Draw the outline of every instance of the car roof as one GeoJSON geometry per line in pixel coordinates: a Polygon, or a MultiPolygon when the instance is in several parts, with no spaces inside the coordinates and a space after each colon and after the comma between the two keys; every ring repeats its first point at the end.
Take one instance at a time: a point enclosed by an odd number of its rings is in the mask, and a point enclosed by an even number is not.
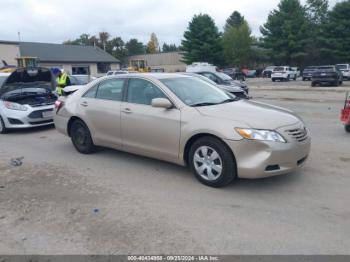
{"type": "Polygon", "coordinates": [[[131,73],[127,74],[113,75],[101,77],[102,78],[123,78],[136,77],[153,79],[162,80],[160,79],[175,78],[186,78],[193,77],[190,75],[185,75],[184,72],[180,73],[160,73],[154,72],[156,73],[131,73]]]}

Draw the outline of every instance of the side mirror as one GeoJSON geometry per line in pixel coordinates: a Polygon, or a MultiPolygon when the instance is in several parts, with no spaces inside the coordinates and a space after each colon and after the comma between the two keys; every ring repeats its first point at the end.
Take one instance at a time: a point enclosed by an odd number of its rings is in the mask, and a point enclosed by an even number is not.
{"type": "Polygon", "coordinates": [[[152,99],[151,103],[152,107],[161,108],[169,109],[173,107],[173,105],[168,99],[164,98],[156,98],[152,99]]]}

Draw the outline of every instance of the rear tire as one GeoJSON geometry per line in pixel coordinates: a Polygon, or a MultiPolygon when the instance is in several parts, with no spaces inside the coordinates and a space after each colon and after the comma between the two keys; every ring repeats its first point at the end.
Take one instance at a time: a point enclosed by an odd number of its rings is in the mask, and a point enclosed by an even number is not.
{"type": "Polygon", "coordinates": [[[272,80],[274,83],[276,81],[273,77],[272,80]]]}
{"type": "Polygon", "coordinates": [[[7,129],[3,120],[1,116],[0,117],[0,134],[4,134],[8,133],[8,129],[7,129]]]}
{"type": "Polygon", "coordinates": [[[339,85],[339,81],[337,81],[339,80],[335,81],[333,85],[336,87],[340,86],[339,85]]]}
{"type": "Polygon", "coordinates": [[[345,130],[346,132],[350,132],[350,124],[346,125],[345,126],[345,130]]]}
{"type": "Polygon", "coordinates": [[[90,154],[96,152],[97,148],[96,147],[93,143],[91,136],[91,134],[87,126],[83,121],[79,120],[76,120],[72,123],[70,131],[71,136],[71,140],[74,146],[77,150],[79,152],[85,154],[90,154]]]}
{"type": "Polygon", "coordinates": [[[302,78],[302,81],[306,81],[306,78],[302,78]]]}
{"type": "Polygon", "coordinates": [[[311,84],[312,87],[315,87],[316,85],[316,83],[312,81],[311,84]]]}
{"type": "Polygon", "coordinates": [[[205,185],[218,188],[225,186],[229,184],[237,177],[237,173],[235,160],[233,155],[231,151],[228,146],[218,139],[210,136],[200,138],[194,142],[190,149],[188,162],[190,167],[192,171],[200,182],[205,185]]]}
{"type": "Polygon", "coordinates": [[[295,75],[293,80],[296,81],[297,80],[297,76],[295,75]]]}

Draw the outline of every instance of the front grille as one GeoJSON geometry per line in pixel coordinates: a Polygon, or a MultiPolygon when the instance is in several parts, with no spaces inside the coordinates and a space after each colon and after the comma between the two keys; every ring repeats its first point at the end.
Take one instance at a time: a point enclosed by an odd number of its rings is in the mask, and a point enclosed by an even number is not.
{"type": "Polygon", "coordinates": [[[34,119],[42,118],[42,113],[44,112],[53,111],[53,109],[46,109],[44,110],[40,110],[34,111],[28,115],[29,118],[34,119]]]}
{"type": "Polygon", "coordinates": [[[307,140],[308,136],[308,132],[306,128],[304,127],[302,128],[298,128],[286,130],[286,131],[290,137],[299,142],[303,142],[303,141],[307,140]]]}

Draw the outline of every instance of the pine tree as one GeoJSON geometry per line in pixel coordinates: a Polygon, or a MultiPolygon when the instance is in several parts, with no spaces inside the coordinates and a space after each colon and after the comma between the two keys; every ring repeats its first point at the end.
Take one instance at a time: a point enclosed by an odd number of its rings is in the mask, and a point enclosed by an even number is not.
{"type": "Polygon", "coordinates": [[[222,64],[223,59],[222,52],[222,47],[220,41],[220,35],[218,29],[215,24],[213,20],[209,15],[205,14],[200,14],[194,16],[190,22],[188,27],[184,34],[184,38],[182,42],[183,59],[186,64],[190,64],[193,62],[208,62],[217,65],[222,64]]]}
{"type": "Polygon", "coordinates": [[[300,65],[304,64],[307,57],[307,47],[309,36],[310,25],[307,16],[306,9],[300,4],[299,0],[281,0],[277,8],[270,13],[267,21],[260,29],[263,36],[263,47],[264,47],[270,50],[270,55],[276,64],[295,65],[300,65]]]}
{"type": "Polygon", "coordinates": [[[234,11],[226,21],[226,23],[224,29],[225,32],[231,28],[232,27],[236,27],[236,28],[241,26],[244,22],[245,21],[244,16],[241,15],[238,11],[234,11]]]}

